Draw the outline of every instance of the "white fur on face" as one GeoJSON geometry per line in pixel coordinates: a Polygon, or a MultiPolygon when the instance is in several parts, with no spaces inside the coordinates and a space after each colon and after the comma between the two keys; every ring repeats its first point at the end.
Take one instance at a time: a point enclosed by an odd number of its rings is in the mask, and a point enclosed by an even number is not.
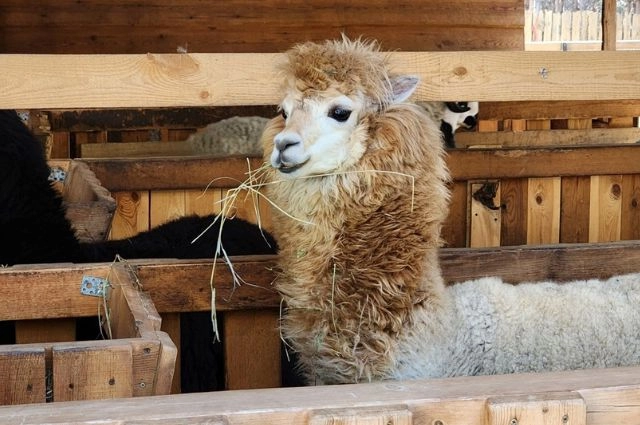
{"type": "Polygon", "coordinates": [[[363,98],[347,97],[336,92],[332,97],[301,98],[294,95],[287,96],[282,103],[281,107],[286,117],[285,128],[274,137],[274,148],[271,155],[271,165],[280,170],[282,176],[297,177],[324,174],[334,172],[357,162],[365,152],[366,132],[358,127],[358,122],[363,110],[363,98]],[[336,110],[351,112],[347,120],[341,121],[336,118],[336,110]]]}

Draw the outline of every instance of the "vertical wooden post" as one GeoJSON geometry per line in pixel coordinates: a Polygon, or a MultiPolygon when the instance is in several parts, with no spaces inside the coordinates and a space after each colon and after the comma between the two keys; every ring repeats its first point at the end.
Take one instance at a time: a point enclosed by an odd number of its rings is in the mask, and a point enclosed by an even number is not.
{"type": "Polygon", "coordinates": [[[616,27],[617,23],[616,0],[603,0],[602,17],[602,36],[603,34],[602,50],[608,51],[612,51],[616,50],[616,27]]]}

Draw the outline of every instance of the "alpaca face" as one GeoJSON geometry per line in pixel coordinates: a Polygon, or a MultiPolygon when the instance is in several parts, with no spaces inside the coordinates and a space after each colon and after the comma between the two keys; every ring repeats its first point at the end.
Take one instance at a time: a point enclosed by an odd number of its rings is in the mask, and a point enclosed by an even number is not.
{"type": "Polygon", "coordinates": [[[285,176],[298,177],[324,174],[339,171],[357,162],[365,152],[366,130],[360,123],[365,107],[364,97],[360,95],[347,96],[335,90],[311,96],[304,96],[298,92],[288,94],[280,105],[285,122],[285,128],[274,137],[270,164],[285,176]]]}

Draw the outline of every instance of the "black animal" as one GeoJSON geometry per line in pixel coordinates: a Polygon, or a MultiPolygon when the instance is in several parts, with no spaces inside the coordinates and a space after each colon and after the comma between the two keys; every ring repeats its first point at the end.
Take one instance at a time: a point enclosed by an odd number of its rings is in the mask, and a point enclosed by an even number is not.
{"type": "MultiPolygon", "coordinates": [[[[143,258],[213,258],[219,234],[219,225],[215,225],[194,243],[191,241],[214,221],[214,216],[197,217],[191,216],[178,219],[128,239],[95,243],[82,243],[78,241],[66,217],[61,198],[48,179],[50,171],[41,144],[21,121],[14,110],[0,110],[0,265],[64,262],[105,262],[114,260],[117,254],[126,259],[143,258]]],[[[211,344],[213,337],[208,314],[185,315],[182,338],[184,347],[191,347],[190,340],[200,348],[187,350],[182,356],[182,376],[183,392],[222,389],[219,347],[211,344]]],[[[267,232],[263,232],[254,224],[236,218],[225,222],[222,233],[222,243],[228,255],[275,254],[277,248],[274,240],[267,232]]]]}

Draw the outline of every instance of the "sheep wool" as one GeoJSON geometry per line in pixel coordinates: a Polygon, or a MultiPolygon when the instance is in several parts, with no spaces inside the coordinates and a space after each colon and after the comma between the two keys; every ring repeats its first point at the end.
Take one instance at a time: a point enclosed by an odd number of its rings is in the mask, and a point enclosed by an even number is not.
{"type": "Polygon", "coordinates": [[[279,245],[279,274],[276,284],[287,307],[280,324],[287,343],[298,353],[300,370],[310,384],[349,383],[376,380],[553,370],[639,364],[640,318],[639,311],[640,275],[621,276],[606,282],[544,283],[512,285],[488,278],[445,287],[438,264],[440,230],[448,208],[448,176],[438,123],[419,106],[406,102],[419,83],[416,77],[392,74],[386,56],[375,43],[346,39],[299,45],[288,51],[280,68],[283,79],[282,115],[271,120],[263,133],[264,159],[272,166],[267,173],[267,195],[274,204],[272,231],[279,245]]]}
{"type": "Polygon", "coordinates": [[[186,142],[194,153],[205,154],[210,154],[220,156],[243,155],[260,157],[263,153],[262,149],[261,136],[265,126],[270,119],[258,116],[236,116],[215,122],[210,124],[203,129],[191,135],[187,138],[186,142]]]}

